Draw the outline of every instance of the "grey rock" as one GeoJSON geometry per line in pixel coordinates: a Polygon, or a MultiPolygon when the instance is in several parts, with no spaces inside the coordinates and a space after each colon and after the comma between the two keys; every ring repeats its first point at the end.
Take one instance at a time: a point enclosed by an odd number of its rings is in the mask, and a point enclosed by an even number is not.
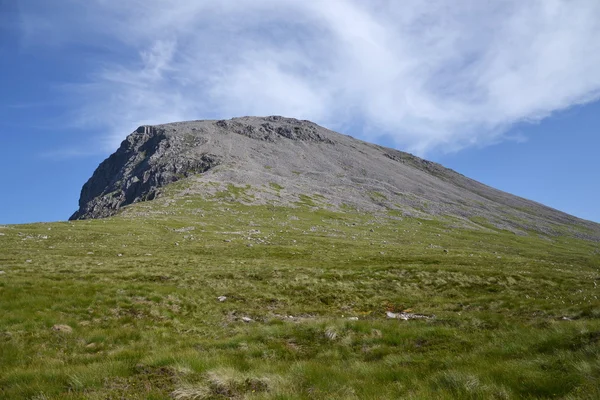
{"type": "Polygon", "coordinates": [[[218,156],[211,154],[188,154],[187,150],[206,143],[202,137],[190,136],[181,137],[171,132],[167,133],[164,127],[141,126],[124,140],[119,149],[100,165],[82,189],[79,203],[80,209],[72,215],[70,220],[106,217],[114,214],[122,206],[141,201],[155,199],[159,188],[193,174],[204,172],[219,164],[220,160],[218,156]]]}
{"type": "Polygon", "coordinates": [[[485,230],[490,225],[522,235],[533,231],[547,235],[559,235],[568,232],[573,236],[600,242],[600,224],[583,220],[531,201],[494,189],[437,164],[401,151],[372,144],[323,128],[312,122],[276,116],[266,117],[245,117],[216,121],[192,121],[140,127],[123,141],[119,149],[99,166],[82,190],[78,209],[70,219],[102,218],[116,214],[123,207],[136,202],[148,201],[160,196],[162,187],[187,177],[186,194],[206,194],[208,183],[241,185],[256,188],[270,188],[273,183],[286,189],[277,191],[266,189],[255,193],[254,201],[258,204],[277,204],[294,206],[302,195],[319,195],[318,206],[344,210],[347,206],[363,211],[386,211],[393,208],[406,218],[430,218],[438,216],[453,216],[465,226],[485,230]],[[479,225],[473,217],[482,217],[488,222],[479,225]]]}
{"type": "Polygon", "coordinates": [[[386,313],[387,318],[392,319],[408,320],[415,319],[431,319],[434,317],[432,316],[428,316],[420,314],[417,314],[405,312],[395,313],[388,311],[386,313]]]}
{"type": "Polygon", "coordinates": [[[52,330],[55,331],[63,333],[72,333],[73,329],[68,325],[61,324],[57,324],[52,327],[52,330]]]}

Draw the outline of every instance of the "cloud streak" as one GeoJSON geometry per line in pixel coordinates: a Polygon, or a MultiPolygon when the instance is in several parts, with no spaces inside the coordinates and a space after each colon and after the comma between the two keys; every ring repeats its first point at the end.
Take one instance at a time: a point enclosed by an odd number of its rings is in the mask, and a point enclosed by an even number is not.
{"type": "Polygon", "coordinates": [[[466,147],[497,142],[516,123],[538,121],[559,110],[599,99],[600,87],[600,2],[593,0],[548,0],[485,2],[470,0],[452,1],[334,0],[248,0],[226,1],[188,0],[163,1],[157,0],[85,1],[64,0],[60,5],[42,12],[24,2],[21,12],[23,30],[29,43],[40,44],[50,37],[54,46],[101,44],[110,48],[87,74],[87,82],[74,85],[71,91],[79,124],[106,129],[106,145],[113,148],[135,125],[190,119],[277,114],[313,120],[339,130],[350,131],[372,141],[384,135],[400,147],[422,155],[432,150],[456,151],[466,147]],[[55,23],[35,25],[42,13],[55,23]]]}

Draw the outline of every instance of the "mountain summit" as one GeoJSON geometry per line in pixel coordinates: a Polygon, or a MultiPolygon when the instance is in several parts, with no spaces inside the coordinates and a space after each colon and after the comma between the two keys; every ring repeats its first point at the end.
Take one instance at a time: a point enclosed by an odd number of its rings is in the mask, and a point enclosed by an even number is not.
{"type": "Polygon", "coordinates": [[[118,150],[100,165],[82,189],[78,211],[71,216],[71,220],[107,217],[116,214],[121,207],[160,196],[163,187],[189,176],[190,185],[185,191],[201,194],[211,190],[204,183],[243,185],[254,194],[244,201],[291,205],[306,195],[319,197],[321,206],[334,208],[350,207],[365,211],[396,210],[404,216],[426,217],[441,216],[456,218],[457,222],[484,227],[488,224],[520,234],[532,231],[550,234],[569,232],[576,236],[596,240],[600,238],[600,225],[577,218],[534,202],[494,189],[437,164],[400,151],[365,142],[324,128],[312,122],[276,116],[181,122],[139,127],[125,139],[118,150]]]}

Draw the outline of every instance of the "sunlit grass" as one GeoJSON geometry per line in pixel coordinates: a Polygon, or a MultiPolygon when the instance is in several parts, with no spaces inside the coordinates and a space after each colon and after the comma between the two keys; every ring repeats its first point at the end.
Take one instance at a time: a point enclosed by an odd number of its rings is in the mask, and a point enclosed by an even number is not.
{"type": "Polygon", "coordinates": [[[245,188],[228,187],[217,190],[214,198],[176,196],[130,207],[120,216],[105,220],[0,227],[0,328],[0,397],[48,399],[211,399],[240,398],[272,399],[457,398],[481,399],[540,398],[600,398],[600,303],[597,298],[600,270],[598,244],[564,237],[522,236],[495,229],[468,229],[459,221],[449,219],[421,220],[394,214],[362,214],[350,209],[338,212],[314,208],[320,199],[306,195],[298,198],[298,207],[246,206],[234,201],[245,196],[245,188]],[[429,319],[404,321],[387,319],[385,311],[405,311],[427,315],[429,319]],[[59,323],[72,327],[71,333],[51,329],[59,323]]]}

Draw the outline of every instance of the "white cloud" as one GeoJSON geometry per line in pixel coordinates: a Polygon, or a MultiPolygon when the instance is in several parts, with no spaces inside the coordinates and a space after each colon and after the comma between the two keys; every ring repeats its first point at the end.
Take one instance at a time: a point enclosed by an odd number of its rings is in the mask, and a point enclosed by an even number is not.
{"type": "Polygon", "coordinates": [[[420,154],[436,149],[451,151],[470,146],[497,142],[513,123],[539,120],[553,113],[600,97],[600,7],[598,0],[546,0],[485,2],[474,0],[449,1],[339,0],[187,0],[171,1],[155,0],[85,1],[64,0],[60,5],[43,11],[52,24],[35,25],[41,18],[35,6],[22,6],[22,19],[28,42],[39,43],[49,36],[54,44],[104,45],[112,50],[96,63],[85,84],[76,85],[72,94],[79,105],[77,112],[79,122],[108,129],[111,148],[137,125],[188,119],[277,114],[309,119],[340,129],[349,128],[370,141],[381,135],[392,138],[398,146],[420,154]]]}

